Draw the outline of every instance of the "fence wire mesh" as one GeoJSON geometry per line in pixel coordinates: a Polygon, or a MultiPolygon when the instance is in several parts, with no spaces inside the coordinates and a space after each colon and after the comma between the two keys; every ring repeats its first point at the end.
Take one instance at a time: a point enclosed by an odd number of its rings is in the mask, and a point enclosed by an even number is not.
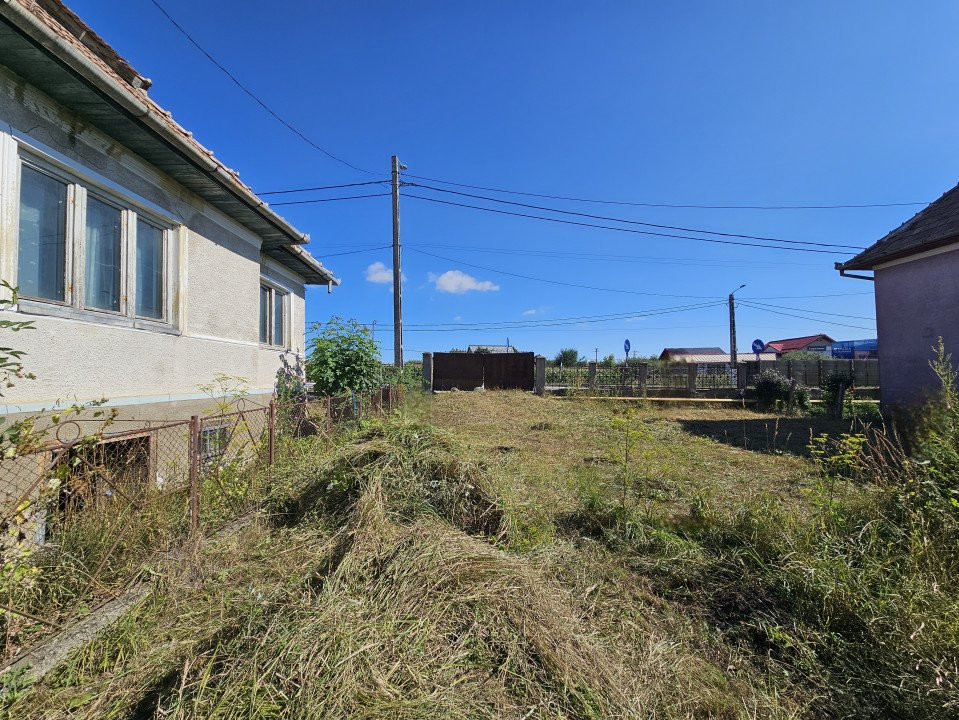
{"type": "Polygon", "coordinates": [[[184,546],[192,535],[208,534],[259,506],[264,498],[280,435],[299,436],[330,433],[337,423],[392,412],[402,393],[391,386],[370,394],[338,398],[315,398],[258,405],[243,401],[231,412],[174,421],[123,420],[111,424],[71,421],[50,431],[50,439],[42,446],[17,456],[0,459],[0,568],[0,664],[73,616],[77,609],[117,595],[147,564],[184,546]]]}

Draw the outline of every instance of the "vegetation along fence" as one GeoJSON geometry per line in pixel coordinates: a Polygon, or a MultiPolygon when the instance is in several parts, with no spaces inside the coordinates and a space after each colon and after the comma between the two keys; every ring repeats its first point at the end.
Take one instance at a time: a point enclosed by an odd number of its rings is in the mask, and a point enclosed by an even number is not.
{"type": "Polygon", "coordinates": [[[877,360],[824,360],[806,360],[746,361],[733,365],[720,363],[637,363],[626,365],[604,366],[594,363],[566,366],[555,364],[547,365],[545,371],[545,385],[550,389],[601,395],[684,394],[691,393],[706,395],[713,391],[720,395],[728,395],[754,387],[756,377],[761,371],[772,369],[804,386],[818,388],[830,374],[841,374],[851,377],[854,387],[874,389],[879,387],[879,368],[877,360]]]}
{"type": "Polygon", "coordinates": [[[0,460],[0,515],[2,562],[0,573],[0,667],[23,648],[77,615],[79,610],[115,596],[141,575],[144,568],[159,558],[175,556],[189,539],[209,534],[258,507],[268,488],[271,469],[286,437],[331,432],[336,422],[392,411],[400,394],[393,386],[365,395],[283,401],[260,405],[245,399],[235,400],[228,413],[173,421],[111,420],[94,427],[92,421],[72,420],[52,427],[48,444],[28,453],[0,460]]]}

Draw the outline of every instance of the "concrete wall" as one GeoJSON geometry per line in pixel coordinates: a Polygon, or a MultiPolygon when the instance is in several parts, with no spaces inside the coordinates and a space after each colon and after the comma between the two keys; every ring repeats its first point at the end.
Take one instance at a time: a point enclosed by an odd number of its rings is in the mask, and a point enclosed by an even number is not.
{"type": "Polygon", "coordinates": [[[891,409],[895,406],[914,402],[936,389],[937,380],[929,366],[938,336],[943,337],[947,352],[952,352],[954,362],[959,361],[959,247],[948,251],[880,267],[875,270],[875,291],[879,345],[881,394],[884,407],[891,409]]]}
{"type": "Polygon", "coordinates": [[[16,286],[20,163],[23,156],[37,159],[130,206],[137,212],[164,220],[169,229],[169,322],[163,326],[42,303],[21,303],[16,319],[33,319],[36,329],[16,334],[14,345],[28,354],[23,360],[38,379],[20,381],[0,397],[0,414],[35,411],[61,401],[84,401],[105,396],[131,414],[152,418],[188,416],[204,393],[197,386],[210,382],[218,372],[245,377],[254,393],[271,391],[283,351],[303,355],[305,344],[305,290],[302,278],[262,255],[260,238],[97,130],[85,125],[62,107],[0,67],[0,276],[16,286]],[[259,288],[262,277],[289,292],[286,349],[265,347],[258,343],[259,288]]]}

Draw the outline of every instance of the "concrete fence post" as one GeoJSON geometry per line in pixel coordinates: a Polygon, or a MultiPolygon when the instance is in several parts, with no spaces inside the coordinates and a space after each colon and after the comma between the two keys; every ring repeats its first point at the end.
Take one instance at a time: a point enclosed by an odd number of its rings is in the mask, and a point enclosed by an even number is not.
{"type": "Polygon", "coordinates": [[[546,362],[545,356],[536,356],[535,359],[534,386],[534,392],[539,395],[545,395],[546,362]]]}
{"type": "Polygon", "coordinates": [[[433,360],[431,352],[423,352],[422,369],[422,385],[424,391],[431,392],[433,387],[433,360]]]}
{"type": "Polygon", "coordinates": [[[637,368],[637,379],[641,395],[645,396],[647,392],[648,376],[648,363],[642,363],[637,368]]]}
{"type": "Polygon", "coordinates": [[[741,390],[745,390],[747,386],[748,365],[744,362],[742,363],[737,363],[736,368],[737,389],[741,390]]]}
{"type": "Polygon", "coordinates": [[[588,377],[587,381],[588,387],[592,390],[594,390],[596,385],[597,369],[597,363],[594,361],[590,361],[588,364],[588,377]]]}
{"type": "Polygon", "coordinates": [[[690,394],[691,395],[695,393],[697,389],[698,371],[698,363],[689,363],[687,367],[687,388],[690,394]]]}

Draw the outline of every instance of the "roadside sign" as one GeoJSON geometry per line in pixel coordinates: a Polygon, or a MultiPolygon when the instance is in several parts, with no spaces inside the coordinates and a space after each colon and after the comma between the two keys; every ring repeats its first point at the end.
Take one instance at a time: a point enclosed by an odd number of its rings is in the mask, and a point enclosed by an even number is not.
{"type": "Polygon", "coordinates": [[[627,357],[628,357],[630,351],[631,345],[629,339],[626,339],[624,343],[624,351],[627,357]]]}
{"type": "Polygon", "coordinates": [[[755,339],[752,343],[752,349],[754,353],[758,355],[763,351],[765,347],[765,343],[760,339],[755,339]]]}

